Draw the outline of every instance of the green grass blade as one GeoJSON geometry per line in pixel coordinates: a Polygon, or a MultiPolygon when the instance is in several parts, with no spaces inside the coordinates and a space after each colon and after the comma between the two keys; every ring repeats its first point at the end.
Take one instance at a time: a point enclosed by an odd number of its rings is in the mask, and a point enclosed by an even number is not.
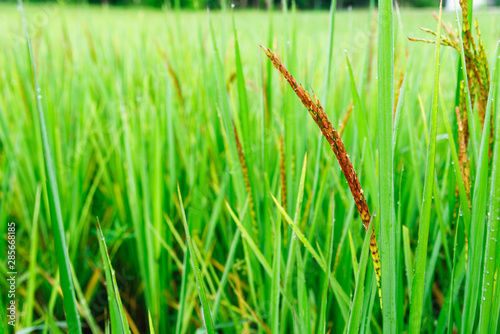
{"type": "MultiPolygon", "coordinates": [[[[335,223],[334,214],[332,211],[332,222],[329,228],[330,230],[327,244],[328,246],[327,269],[327,274],[325,275],[321,292],[321,303],[319,315],[319,320],[318,324],[319,328],[318,333],[321,334],[326,334],[327,317],[326,313],[328,301],[328,288],[330,279],[331,267],[333,255],[334,231],[335,223]]],[[[334,202],[332,198],[332,207],[334,202]]]]}
{"type": "Polygon", "coordinates": [[[414,268],[413,264],[414,262],[414,258],[411,249],[410,242],[409,229],[405,226],[402,227],[403,231],[404,256],[405,261],[407,281],[409,283],[407,283],[409,294],[410,300],[411,298],[411,294],[413,282],[414,268]]]}
{"type": "Polygon", "coordinates": [[[273,200],[285,219],[285,220],[292,228],[294,232],[298,238],[304,245],[321,267],[326,272],[326,266],[323,260],[319,255],[299,228],[288,215],[285,210],[276,199],[271,193],[271,196],[273,200]]]}
{"type": "MultiPolygon", "coordinates": [[[[460,225],[459,225],[457,221],[457,227],[455,235],[454,246],[453,258],[452,273],[450,291],[454,291],[455,280],[456,274],[456,266],[458,235],[460,225]]],[[[450,296],[448,304],[448,332],[449,334],[453,333],[453,324],[452,311],[452,307],[449,306],[453,304],[453,294],[450,294],[450,296]]]]}
{"type": "MultiPolygon", "coordinates": [[[[492,180],[492,186],[490,196],[490,219],[500,221],[500,216],[499,209],[500,203],[500,188],[498,185],[500,178],[500,172],[498,167],[500,162],[500,151],[499,153],[500,145],[500,129],[498,125],[500,124],[500,105],[498,101],[500,95],[500,91],[498,81],[500,77],[500,67],[497,63],[497,73],[492,75],[496,75],[497,81],[496,103],[494,108],[496,108],[496,115],[494,143],[495,151],[493,159],[493,163],[492,180]]],[[[491,311],[493,315],[500,314],[500,288],[496,288],[494,293],[491,311]]],[[[490,327],[493,332],[497,331],[499,321],[500,317],[492,317],[490,320],[490,327]]],[[[500,247],[497,245],[496,258],[496,269],[500,268],[500,247]]],[[[498,283],[498,276],[497,278],[497,285],[498,283]]],[[[498,231],[498,225],[496,229],[498,231]]],[[[497,241],[498,239],[498,233],[497,235],[497,241]]]]}
{"type": "Polygon", "coordinates": [[[378,129],[379,179],[380,234],[377,241],[380,246],[381,278],[383,326],[386,333],[398,333],[397,325],[398,321],[397,298],[396,293],[397,289],[396,274],[396,230],[394,203],[393,139],[394,72],[394,44],[393,21],[393,6],[391,0],[381,0],[379,3],[378,20],[379,27],[378,48],[378,129]]]}
{"type": "Polygon", "coordinates": [[[432,100],[430,135],[427,153],[426,169],[424,185],[424,191],[418,237],[418,241],[415,259],[415,274],[412,286],[410,312],[409,333],[420,333],[422,316],[424,307],[424,295],[426,278],[425,274],[427,263],[428,240],[433,198],[432,196],[435,178],[435,166],[438,116],[439,81],[440,61],[440,53],[441,23],[442,3],[441,1],[439,9],[438,27],[434,60],[434,80],[432,100]]]}
{"type": "Polygon", "coordinates": [[[99,221],[97,219],[96,226],[97,234],[101,256],[103,262],[106,281],[106,288],[108,295],[111,329],[112,333],[130,333],[130,329],[123,308],[117,284],[114,271],[111,264],[104,237],[99,221]]]}
{"type": "Polygon", "coordinates": [[[29,58],[33,79],[36,103],[36,108],[38,112],[38,118],[44,155],[44,161],[47,174],[47,186],[50,210],[50,216],[52,220],[52,227],[57,260],[60,272],[61,286],[68,330],[73,333],[81,333],[81,328],[71,271],[68,249],[64,232],[64,226],[59,195],[58,184],[55,167],[51,152],[43,108],[41,99],[42,95],[41,89],[39,83],[35,57],[29,34],[28,26],[23,7],[22,0],[18,0],[18,7],[20,11],[23,28],[27,44],[29,58]]]}
{"type": "Polygon", "coordinates": [[[282,248],[281,239],[281,215],[278,214],[276,221],[275,228],[273,260],[272,271],[271,301],[271,311],[270,315],[271,323],[271,329],[272,333],[279,333],[279,321],[280,299],[280,291],[281,259],[281,246],[282,248]]]}
{"type": "MultiPolygon", "coordinates": [[[[328,52],[326,69],[325,74],[325,85],[322,102],[323,100],[326,107],[328,107],[327,103],[330,90],[330,84],[331,68],[333,49],[334,37],[334,33],[336,5],[336,0],[332,0],[330,5],[329,20],[328,52]]],[[[321,158],[322,160],[323,135],[319,133],[316,146],[316,154],[315,167],[314,171],[312,192],[311,194],[312,198],[312,202],[316,202],[315,201],[319,180],[320,174],[321,158]]],[[[311,206],[309,216],[311,220],[314,216],[313,214],[314,206],[311,206]]],[[[268,62],[268,66],[270,65],[268,62]]]]}
{"type": "MultiPolygon", "coordinates": [[[[476,180],[474,186],[474,192],[472,198],[472,213],[469,240],[469,253],[464,301],[463,322],[462,333],[470,333],[475,331],[475,322],[478,304],[478,297],[481,296],[480,288],[481,282],[481,270],[485,247],[484,246],[484,235],[487,204],[488,177],[490,125],[490,121],[485,121],[484,125],[476,174],[476,180]]],[[[489,120],[491,115],[493,90],[496,82],[492,81],[490,88],[489,97],[487,103],[485,120],[489,120]]],[[[492,281],[492,273],[487,272],[484,274],[491,274],[489,279],[492,281]]],[[[497,58],[498,56],[498,47],[497,49],[497,58]]]]}
{"type": "Polygon", "coordinates": [[[186,296],[187,284],[189,272],[189,266],[188,262],[190,261],[189,256],[190,258],[190,253],[187,247],[184,247],[184,256],[182,270],[181,286],[179,296],[179,309],[177,313],[175,330],[175,334],[180,334],[183,326],[184,312],[185,312],[186,296]]]}
{"type": "Polygon", "coordinates": [[[218,289],[215,298],[212,315],[215,324],[217,323],[218,313],[221,300],[223,293],[223,289],[225,288],[228,278],[230,272],[233,264],[236,252],[236,248],[239,243],[241,236],[241,232],[238,228],[233,237],[225,265],[224,266],[224,271],[220,281],[218,289]]]}
{"type": "Polygon", "coordinates": [[[364,164],[364,170],[367,175],[366,179],[369,184],[369,189],[376,189],[376,170],[372,150],[372,145],[371,144],[372,140],[368,129],[366,112],[363,107],[356,85],[351,64],[349,58],[346,53],[346,59],[350,77],[351,89],[353,96],[353,104],[357,130],[360,135],[358,142],[361,151],[365,139],[368,146],[368,148],[365,152],[365,156],[363,160],[364,164]]]}
{"type": "Polygon", "coordinates": [[[30,275],[29,275],[26,301],[25,309],[26,315],[24,320],[26,327],[32,324],[33,305],[34,301],[36,284],[36,279],[37,275],[36,270],[37,259],[38,243],[38,225],[40,209],[41,189],[41,185],[37,185],[37,189],[32,228],[31,244],[30,245],[31,249],[30,254],[29,269],[30,275]]]}
{"type": "MultiPolygon", "coordinates": [[[[366,233],[361,251],[361,254],[359,263],[359,267],[356,278],[356,282],[354,295],[351,307],[351,310],[347,327],[347,333],[351,333],[358,334],[361,323],[361,318],[363,307],[363,300],[365,288],[365,278],[370,251],[369,250],[371,235],[371,233],[366,233]]],[[[373,218],[368,228],[368,231],[371,231],[373,222],[373,218]]]]}
{"type": "MultiPolygon", "coordinates": [[[[497,314],[496,318],[498,319],[498,313],[491,312],[494,300],[495,274],[496,276],[498,268],[497,266],[498,232],[500,225],[500,156],[500,139],[500,113],[497,108],[495,112],[494,147],[491,177],[491,186],[489,202],[488,219],[484,257],[484,262],[482,290],[482,294],[479,319],[479,333],[491,333],[496,331],[496,325],[494,329],[491,325],[492,315],[497,314]]],[[[493,98],[498,85],[499,77],[499,70],[500,66],[499,49],[500,42],[498,42],[495,57],[495,64],[492,70],[492,80],[490,84],[490,88],[487,108],[493,108],[493,98]]],[[[496,290],[500,289],[497,285],[496,290]]]]}
{"type": "Polygon", "coordinates": [[[226,206],[231,216],[241,231],[243,237],[247,241],[248,245],[254,253],[257,258],[267,273],[272,277],[272,271],[271,267],[268,263],[264,256],[257,245],[254,241],[252,237],[242,224],[228,203],[226,201],[226,206]]]}
{"type": "Polygon", "coordinates": [[[154,334],[155,333],[153,324],[150,311],[148,311],[148,319],[149,327],[150,331],[149,332],[150,334],[154,334]]]}
{"type": "Polygon", "coordinates": [[[195,275],[196,283],[201,304],[202,310],[202,319],[208,334],[215,334],[215,331],[209,305],[208,300],[206,296],[205,291],[202,274],[197,262],[196,255],[194,254],[194,250],[185,212],[179,185],[177,187],[179,203],[183,225],[185,230],[188,248],[191,255],[191,263],[193,271],[195,275]]]}

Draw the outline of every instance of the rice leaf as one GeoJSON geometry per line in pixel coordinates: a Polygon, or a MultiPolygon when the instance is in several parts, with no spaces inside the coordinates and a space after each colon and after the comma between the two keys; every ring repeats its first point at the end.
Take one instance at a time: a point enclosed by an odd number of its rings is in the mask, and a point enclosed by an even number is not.
{"type": "Polygon", "coordinates": [[[182,220],[186,234],[187,243],[189,251],[191,255],[191,263],[193,271],[195,275],[196,283],[201,304],[202,310],[202,319],[208,334],[215,334],[213,322],[207,297],[206,297],[202,274],[202,273],[198,265],[194,250],[185,212],[179,185],[177,187],[178,192],[178,196],[182,220]]]}
{"type": "Polygon", "coordinates": [[[114,333],[130,333],[130,329],[126,317],[121,300],[114,271],[109,257],[105,241],[104,235],[103,235],[99,220],[96,220],[96,226],[97,234],[101,256],[103,262],[106,281],[106,289],[108,294],[111,330],[114,333]]]}
{"type": "Polygon", "coordinates": [[[81,328],[71,271],[71,266],[69,258],[64,228],[63,218],[61,210],[61,204],[59,196],[58,183],[56,171],[49,142],[48,131],[45,122],[45,116],[41,100],[42,94],[39,83],[36,62],[34,52],[29,33],[27,21],[24,12],[22,0],[17,0],[18,6],[21,16],[22,23],[27,45],[28,55],[32,73],[36,104],[36,109],[38,113],[38,119],[44,155],[44,162],[47,175],[47,187],[54,243],[61,281],[61,288],[63,292],[63,300],[66,316],[69,331],[73,333],[81,333],[81,328]]]}
{"type": "Polygon", "coordinates": [[[409,333],[420,333],[422,316],[424,308],[424,302],[426,275],[429,229],[431,222],[431,211],[433,199],[433,192],[435,177],[435,164],[437,133],[438,111],[439,85],[440,57],[440,44],[442,3],[441,1],[439,11],[437,39],[435,50],[434,63],[434,80],[432,102],[430,132],[429,142],[427,152],[426,171],[424,185],[424,191],[418,237],[417,249],[415,259],[415,274],[412,285],[410,312],[409,333]]]}

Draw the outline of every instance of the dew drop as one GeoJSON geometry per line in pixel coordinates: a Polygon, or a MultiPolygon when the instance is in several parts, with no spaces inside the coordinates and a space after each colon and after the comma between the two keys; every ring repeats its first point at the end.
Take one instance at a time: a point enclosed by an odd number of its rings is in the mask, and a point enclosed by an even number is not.
{"type": "Polygon", "coordinates": [[[231,5],[231,8],[235,8],[235,4],[233,2],[231,5]]]}
{"type": "Polygon", "coordinates": [[[42,99],[42,95],[38,94],[40,95],[37,95],[38,100],[39,99],[42,99]]]}

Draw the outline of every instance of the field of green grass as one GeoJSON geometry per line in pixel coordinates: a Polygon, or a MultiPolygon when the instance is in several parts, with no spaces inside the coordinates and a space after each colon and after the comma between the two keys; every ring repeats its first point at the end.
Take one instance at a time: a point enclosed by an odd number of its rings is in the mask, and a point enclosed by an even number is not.
{"type": "MultiPolygon", "coordinates": [[[[496,333],[500,316],[500,286],[496,285],[500,258],[500,144],[499,72],[497,46],[500,35],[500,10],[475,10],[488,63],[490,85],[484,100],[494,121],[482,127],[478,93],[472,94],[473,108],[468,110],[470,139],[465,145],[471,184],[464,180],[459,152],[461,133],[455,110],[459,103],[460,52],[448,46],[411,41],[407,37],[437,39],[419,28],[438,29],[431,10],[387,9],[391,1],[381,0],[380,14],[371,10],[336,11],[331,31],[331,13],[294,10],[194,12],[125,8],[26,4],[21,12],[12,4],[0,4],[0,229],[0,276],[8,278],[8,222],[16,225],[16,327],[9,325],[9,281],[0,281],[0,332],[45,333],[262,333],[496,333]],[[367,202],[382,264],[380,297],[370,249],[370,232],[366,232],[349,184],[334,153],[311,116],[259,45],[270,48],[306,91],[315,92],[334,128],[339,132],[367,202]],[[391,50],[391,16],[393,21],[394,63],[391,50]],[[489,146],[489,129],[496,139],[489,146]]],[[[443,12],[442,20],[458,31],[456,13],[443,12]]],[[[479,46],[475,26],[470,30],[479,46]]]]}

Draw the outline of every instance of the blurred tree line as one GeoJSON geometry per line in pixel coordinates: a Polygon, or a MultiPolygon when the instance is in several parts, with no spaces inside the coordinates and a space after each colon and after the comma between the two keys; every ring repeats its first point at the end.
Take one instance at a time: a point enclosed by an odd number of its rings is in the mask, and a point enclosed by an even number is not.
{"type": "MultiPolygon", "coordinates": [[[[283,0],[61,0],[73,3],[81,3],[98,4],[107,3],[111,5],[142,5],[156,7],[160,7],[167,6],[171,8],[179,7],[185,9],[200,9],[208,7],[212,9],[217,9],[221,8],[221,1],[226,1],[228,6],[233,2],[237,8],[251,8],[266,9],[268,5],[268,1],[272,1],[274,8],[279,9],[283,0]]],[[[330,9],[331,0],[295,0],[296,6],[300,9],[330,9]]],[[[439,0],[399,0],[398,3],[401,6],[424,7],[431,6],[436,8],[439,4],[439,0]]],[[[351,7],[355,8],[368,7],[370,0],[337,0],[337,8],[347,8],[351,7]]],[[[51,0],[28,0],[27,2],[46,2],[51,0]]],[[[287,0],[290,7],[292,0],[287,0]]]]}

